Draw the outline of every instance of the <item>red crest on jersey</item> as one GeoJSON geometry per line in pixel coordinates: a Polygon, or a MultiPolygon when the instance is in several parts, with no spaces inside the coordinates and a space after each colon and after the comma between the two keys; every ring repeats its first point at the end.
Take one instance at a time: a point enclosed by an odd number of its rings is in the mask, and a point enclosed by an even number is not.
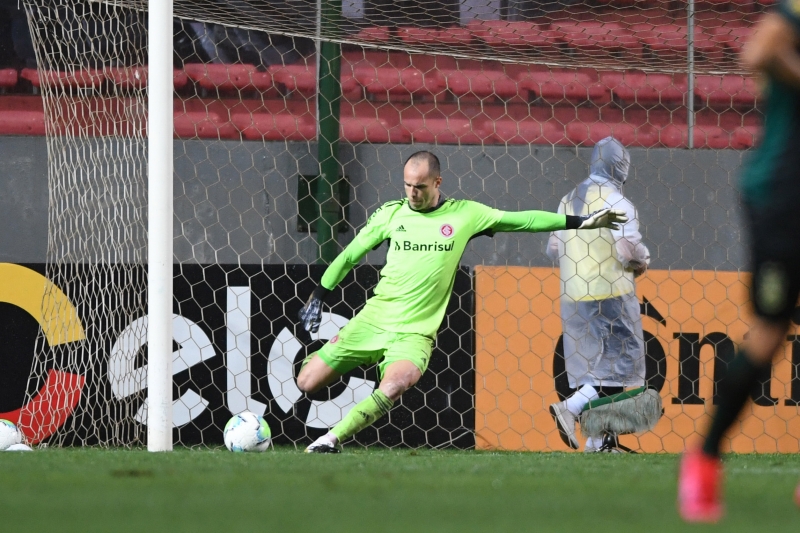
{"type": "Polygon", "coordinates": [[[454,233],[454,229],[451,225],[447,224],[443,224],[440,228],[440,232],[443,237],[448,238],[452,237],[454,233]]]}
{"type": "Polygon", "coordinates": [[[340,336],[336,335],[334,337],[329,340],[330,344],[334,344],[338,342],[340,336]]]}

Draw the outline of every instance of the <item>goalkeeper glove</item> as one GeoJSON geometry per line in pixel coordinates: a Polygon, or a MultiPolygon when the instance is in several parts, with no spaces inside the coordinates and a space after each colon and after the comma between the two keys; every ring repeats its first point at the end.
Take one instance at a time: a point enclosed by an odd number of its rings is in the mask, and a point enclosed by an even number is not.
{"type": "Polygon", "coordinates": [[[299,311],[298,316],[304,329],[311,333],[316,333],[319,329],[321,322],[321,317],[323,301],[325,297],[330,291],[322,286],[318,286],[312,293],[304,307],[299,311]]]}
{"type": "Polygon", "coordinates": [[[580,223],[576,229],[588,229],[609,228],[615,230],[621,229],[618,223],[625,223],[629,220],[624,211],[606,208],[594,212],[588,215],[578,217],[580,223]]]}

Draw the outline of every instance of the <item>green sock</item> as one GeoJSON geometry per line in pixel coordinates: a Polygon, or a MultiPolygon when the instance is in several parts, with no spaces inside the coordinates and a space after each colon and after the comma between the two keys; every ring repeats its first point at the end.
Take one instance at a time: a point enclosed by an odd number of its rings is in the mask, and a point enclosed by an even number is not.
{"type": "Polygon", "coordinates": [[[376,389],[370,396],[353,407],[350,411],[331,431],[338,439],[341,442],[354,435],[363,429],[371,425],[377,420],[389,412],[394,402],[390,399],[380,390],[376,389]]]}

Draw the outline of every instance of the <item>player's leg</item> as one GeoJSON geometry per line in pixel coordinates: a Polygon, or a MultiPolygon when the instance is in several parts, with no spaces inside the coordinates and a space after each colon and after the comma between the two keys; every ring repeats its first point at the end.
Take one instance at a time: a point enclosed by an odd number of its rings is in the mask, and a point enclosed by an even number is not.
{"type": "Polygon", "coordinates": [[[679,512],[687,522],[716,522],[722,515],[721,491],[722,477],[722,465],[719,457],[721,440],[729,428],[737,419],[761,373],[768,366],[784,340],[800,289],[800,282],[795,260],[766,260],[764,253],[755,245],[754,258],[754,269],[751,296],[756,316],[748,336],[729,365],[719,384],[719,402],[712,416],[712,421],[701,449],[691,450],[682,458],[679,476],[678,497],[679,512]]]}
{"type": "Polygon", "coordinates": [[[415,385],[423,374],[412,361],[394,361],[387,366],[379,386],[370,396],[355,406],[330,432],[336,437],[337,443],[347,439],[369,426],[388,413],[396,401],[401,397],[404,392],[415,385]]]}
{"type": "Polygon", "coordinates": [[[387,413],[404,392],[416,384],[426,369],[431,355],[433,340],[424,336],[412,334],[391,334],[392,338],[388,343],[380,366],[381,380],[379,387],[367,398],[355,405],[335,427],[327,434],[319,439],[321,445],[328,445],[333,447],[368,427],[387,413]]]}
{"type": "Polygon", "coordinates": [[[342,374],[338,372],[322,359],[317,352],[309,356],[304,362],[300,372],[297,378],[297,383],[298,387],[302,392],[310,394],[316,392],[340,378],[342,374]]]}
{"type": "MultiPolygon", "coordinates": [[[[356,367],[376,363],[383,352],[382,348],[389,340],[390,334],[358,319],[357,315],[333,338],[306,362],[298,377],[298,386],[305,392],[314,392],[329,384],[356,367]]],[[[338,439],[334,433],[330,431],[317,439],[305,449],[307,453],[338,453],[338,439]]]]}

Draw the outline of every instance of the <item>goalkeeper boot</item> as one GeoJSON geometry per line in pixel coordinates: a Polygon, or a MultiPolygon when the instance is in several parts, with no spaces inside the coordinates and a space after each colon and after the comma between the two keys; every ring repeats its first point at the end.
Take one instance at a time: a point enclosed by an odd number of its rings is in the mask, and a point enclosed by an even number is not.
{"type": "Polygon", "coordinates": [[[576,417],[567,407],[566,400],[562,402],[551,404],[549,410],[554,419],[562,441],[568,446],[573,449],[579,449],[579,444],[575,431],[576,417]]]}
{"type": "Polygon", "coordinates": [[[340,450],[336,446],[330,439],[327,434],[320,437],[305,449],[305,453],[340,453],[340,450]]]}
{"type": "Polygon", "coordinates": [[[685,453],[681,460],[678,484],[678,504],[679,512],[684,521],[692,523],[715,523],[722,517],[723,511],[720,494],[723,475],[721,459],[703,453],[699,448],[685,453]]]}

